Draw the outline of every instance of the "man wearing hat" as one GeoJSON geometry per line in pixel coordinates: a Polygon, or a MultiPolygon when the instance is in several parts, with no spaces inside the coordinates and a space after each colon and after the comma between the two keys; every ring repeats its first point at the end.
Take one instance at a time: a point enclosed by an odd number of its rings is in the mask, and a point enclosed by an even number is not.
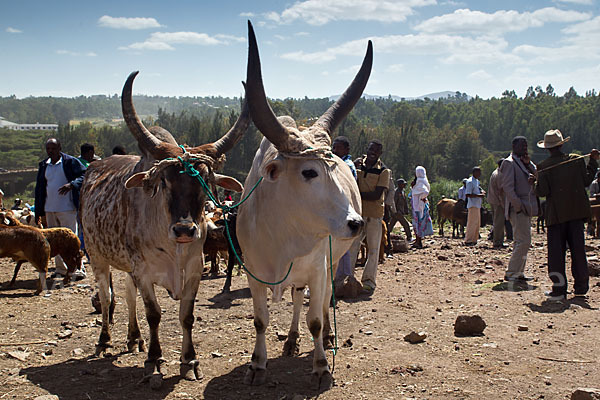
{"type": "Polygon", "coordinates": [[[407,183],[404,179],[401,178],[396,180],[397,188],[394,196],[394,200],[396,211],[396,213],[392,215],[388,228],[388,239],[395,226],[396,222],[400,222],[402,226],[406,236],[406,240],[410,242],[412,238],[411,228],[406,218],[406,216],[410,214],[407,199],[404,190],[407,183]]]}
{"type": "Polygon", "coordinates": [[[590,153],[590,158],[587,166],[583,157],[575,154],[563,154],[562,145],[568,141],[571,137],[564,138],[558,129],[546,131],[543,141],[538,142],[538,147],[547,149],[550,156],[539,164],[535,191],[538,196],[546,197],[546,214],[548,250],[548,272],[553,284],[552,291],[545,293],[552,300],[565,300],[567,292],[567,279],[565,271],[565,253],[568,245],[571,252],[571,268],[574,281],[574,295],[585,297],[589,288],[589,274],[585,250],[584,221],[592,215],[586,189],[592,182],[598,168],[598,161],[600,154],[595,148],[590,153]]]}
{"type": "Polygon", "coordinates": [[[508,281],[523,282],[533,279],[524,275],[528,252],[531,242],[531,218],[538,214],[538,208],[537,201],[533,186],[536,171],[536,167],[531,161],[527,151],[527,139],[521,135],[512,139],[512,152],[502,163],[499,170],[501,186],[505,198],[504,203],[505,217],[510,220],[513,230],[514,248],[505,273],[504,279],[508,281]]]}

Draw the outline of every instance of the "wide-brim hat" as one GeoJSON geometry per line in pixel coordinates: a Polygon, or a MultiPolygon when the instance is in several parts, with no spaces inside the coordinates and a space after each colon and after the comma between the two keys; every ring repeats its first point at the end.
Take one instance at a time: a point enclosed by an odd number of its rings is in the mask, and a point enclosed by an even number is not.
{"type": "Polygon", "coordinates": [[[565,138],[564,139],[562,133],[557,129],[547,131],[544,135],[544,140],[538,142],[537,145],[538,147],[546,149],[556,147],[562,145],[570,140],[570,137],[565,138]]]}

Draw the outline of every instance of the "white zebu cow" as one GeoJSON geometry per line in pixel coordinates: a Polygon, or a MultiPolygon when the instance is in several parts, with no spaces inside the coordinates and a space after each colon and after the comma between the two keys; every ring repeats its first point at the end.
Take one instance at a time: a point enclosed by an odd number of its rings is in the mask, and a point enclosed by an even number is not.
{"type": "MultiPolygon", "coordinates": [[[[293,261],[290,274],[279,287],[274,288],[274,299],[279,297],[283,287],[293,286],[294,318],[283,353],[292,353],[298,335],[298,320],[303,294],[299,289],[309,286],[310,300],[307,323],[314,340],[313,373],[320,388],[327,388],[333,383],[323,345],[323,328],[329,329],[328,312],[331,289],[329,258],[329,235],[332,239],[334,271],[339,259],[349,248],[363,227],[359,189],[349,167],[337,156],[332,155],[330,135],[351,110],[360,97],[369,78],[372,62],[372,46],[370,42],[362,67],[351,85],[337,102],[333,105],[309,128],[299,131],[291,117],[276,117],[268,104],[263,87],[258,49],[252,26],[249,22],[249,50],[246,91],[252,120],[264,137],[245,183],[243,198],[262,176],[263,180],[246,202],[241,205],[237,221],[237,234],[247,267],[257,278],[267,282],[276,282],[284,277],[293,261]]],[[[266,378],[267,351],[265,341],[265,331],[268,323],[267,286],[248,276],[253,301],[256,342],[250,366],[245,379],[246,384],[262,384],[266,378]]]]}
{"type": "Polygon", "coordinates": [[[138,287],[144,302],[150,331],[150,341],[148,355],[145,365],[145,378],[160,372],[162,352],[159,342],[158,327],[161,317],[161,309],[155,296],[154,285],[165,287],[173,299],[180,300],[179,318],[183,332],[180,373],[187,379],[197,379],[200,374],[192,341],[193,307],[203,268],[203,245],[206,238],[206,223],[203,210],[206,196],[197,179],[182,173],[182,163],[177,157],[190,162],[206,182],[241,192],[241,184],[235,179],[216,174],[215,170],[224,160],[224,153],[234,146],[246,130],[250,122],[246,101],[237,121],[230,131],[216,142],[188,149],[185,154],[167,131],[158,127],[146,128],[141,122],[132,104],[132,85],[137,72],[133,72],[123,87],[122,104],[124,118],[130,131],[137,140],[143,156],[116,155],[93,163],[86,173],[81,192],[81,216],[87,249],[98,285],[102,310],[102,327],[97,348],[97,354],[110,345],[109,312],[109,294],[110,266],[128,273],[126,283],[127,288],[126,299],[129,311],[128,350],[133,351],[137,345],[142,351],[143,345],[136,314],[136,289],[138,287]]]}

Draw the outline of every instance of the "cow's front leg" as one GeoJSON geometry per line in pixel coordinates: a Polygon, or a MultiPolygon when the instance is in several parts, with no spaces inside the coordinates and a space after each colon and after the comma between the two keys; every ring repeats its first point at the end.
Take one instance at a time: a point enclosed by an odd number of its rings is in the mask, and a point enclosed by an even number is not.
{"type": "Polygon", "coordinates": [[[193,312],[195,299],[201,278],[201,271],[203,271],[203,263],[194,259],[194,265],[200,265],[199,269],[189,268],[186,272],[183,293],[183,297],[180,302],[179,319],[181,324],[183,336],[182,345],[182,350],[180,360],[180,376],[187,380],[197,380],[202,379],[203,375],[199,368],[199,362],[196,357],[196,354],[192,340],[192,331],[194,320],[193,312]]]}
{"type": "MultiPolygon", "coordinates": [[[[127,347],[127,352],[132,352],[136,350],[136,348],[140,351],[145,351],[144,339],[142,338],[138,322],[136,308],[137,292],[137,288],[132,276],[127,273],[126,282],[126,301],[128,309],[128,318],[129,316],[128,324],[127,347]]],[[[111,296],[111,302],[112,300],[112,294],[111,296]]]]}
{"type": "Polygon", "coordinates": [[[154,289],[153,283],[142,279],[139,283],[141,295],[145,305],[146,315],[150,331],[150,340],[147,359],[144,363],[144,373],[143,382],[150,381],[151,388],[158,389],[162,383],[162,379],[163,375],[161,371],[161,366],[165,361],[162,357],[162,352],[159,340],[159,334],[158,329],[161,318],[161,309],[157,301],[154,289]]]}
{"type": "Polygon", "coordinates": [[[286,341],[283,348],[283,356],[293,356],[298,354],[299,350],[298,342],[299,336],[299,321],[303,303],[304,295],[304,287],[292,287],[293,315],[291,324],[286,341]]]}
{"type": "Polygon", "coordinates": [[[251,359],[251,363],[244,379],[244,384],[255,385],[259,385],[264,383],[266,379],[266,374],[267,354],[265,333],[267,328],[269,315],[268,315],[266,286],[254,280],[252,277],[248,276],[249,285],[252,294],[254,313],[254,324],[256,332],[256,340],[254,350],[251,359]]]}
{"type": "Polygon", "coordinates": [[[323,316],[324,302],[330,300],[325,298],[327,273],[323,268],[319,272],[314,274],[309,284],[310,294],[309,309],[307,315],[307,322],[309,330],[312,334],[314,343],[313,366],[313,376],[318,386],[318,390],[327,390],[332,386],[333,380],[328,364],[323,345],[323,339],[322,335],[323,327],[323,316]]]}

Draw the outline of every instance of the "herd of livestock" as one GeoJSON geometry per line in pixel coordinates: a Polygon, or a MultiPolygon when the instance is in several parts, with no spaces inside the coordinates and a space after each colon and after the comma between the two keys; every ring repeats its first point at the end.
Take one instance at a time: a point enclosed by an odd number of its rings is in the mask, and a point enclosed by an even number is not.
{"type": "MultiPolygon", "coordinates": [[[[361,68],[347,90],[311,127],[300,129],[291,117],[276,117],[268,103],[263,84],[258,47],[252,25],[248,22],[249,51],[245,86],[246,96],[239,118],[231,129],[215,142],[193,147],[180,146],[168,131],[156,126],[146,128],[136,113],[132,100],[132,88],[137,72],[132,73],[125,82],[122,94],[122,109],[125,122],[138,143],[142,156],[115,155],[91,164],[86,173],[81,191],[80,213],[87,250],[98,286],[102,313],[102,326],[96,349],[98,355],[111,346],[112,298],[111,267],[124,272],[129,321],[127,339],[127,350],[146,349],[137,321],[136,296],[139,291],[144,303],[150,336],[144,368],[144,377],[161,376],[162,351],[159,339],[161,312],[154,289],[155,284],[164,287],[172,298],[179,301],[179,318],[182,329],[180,375],[193,381],[201,376],[192,337],[194,303],[204,267],[203,247],[207,237],[207,218],[204,211],[210,188],[218,186],[241,193],[244,201],[238,208],[236,227],[237,239],[243,255],[253,301],[256,342],[244,383],[260,385],[266,380],[267,356],[265,333],[268,324],[267,289],[271,289],[274,302],[280,300],[285,287],[293,287],[293,318],[284,350],[292,355],[297,346],[299,318],[306,286],[311,290],[306,322],[314,341],[313,376],[320,389],[331,387],[332,377],[324,349],[331,338],[329,315],[332,276],[339,260],[363,229],[359,188],[348,166],[331,152],[331,135],[360,99],[371,72],[373,52],[370,40],[361,68]],[[233,178],[219,174],[226,155],[244,135],[251,120],[264,136],[244,185],[233,178]]],[[[42,230],[24,226],[9,215],[0,216],[0,256],[31,262],[40,274],[38,292],[44,291],[49,258],[56,254],[62,255],[71,273],[81,261],[77,238],[66,229],[42,230]]]]}

